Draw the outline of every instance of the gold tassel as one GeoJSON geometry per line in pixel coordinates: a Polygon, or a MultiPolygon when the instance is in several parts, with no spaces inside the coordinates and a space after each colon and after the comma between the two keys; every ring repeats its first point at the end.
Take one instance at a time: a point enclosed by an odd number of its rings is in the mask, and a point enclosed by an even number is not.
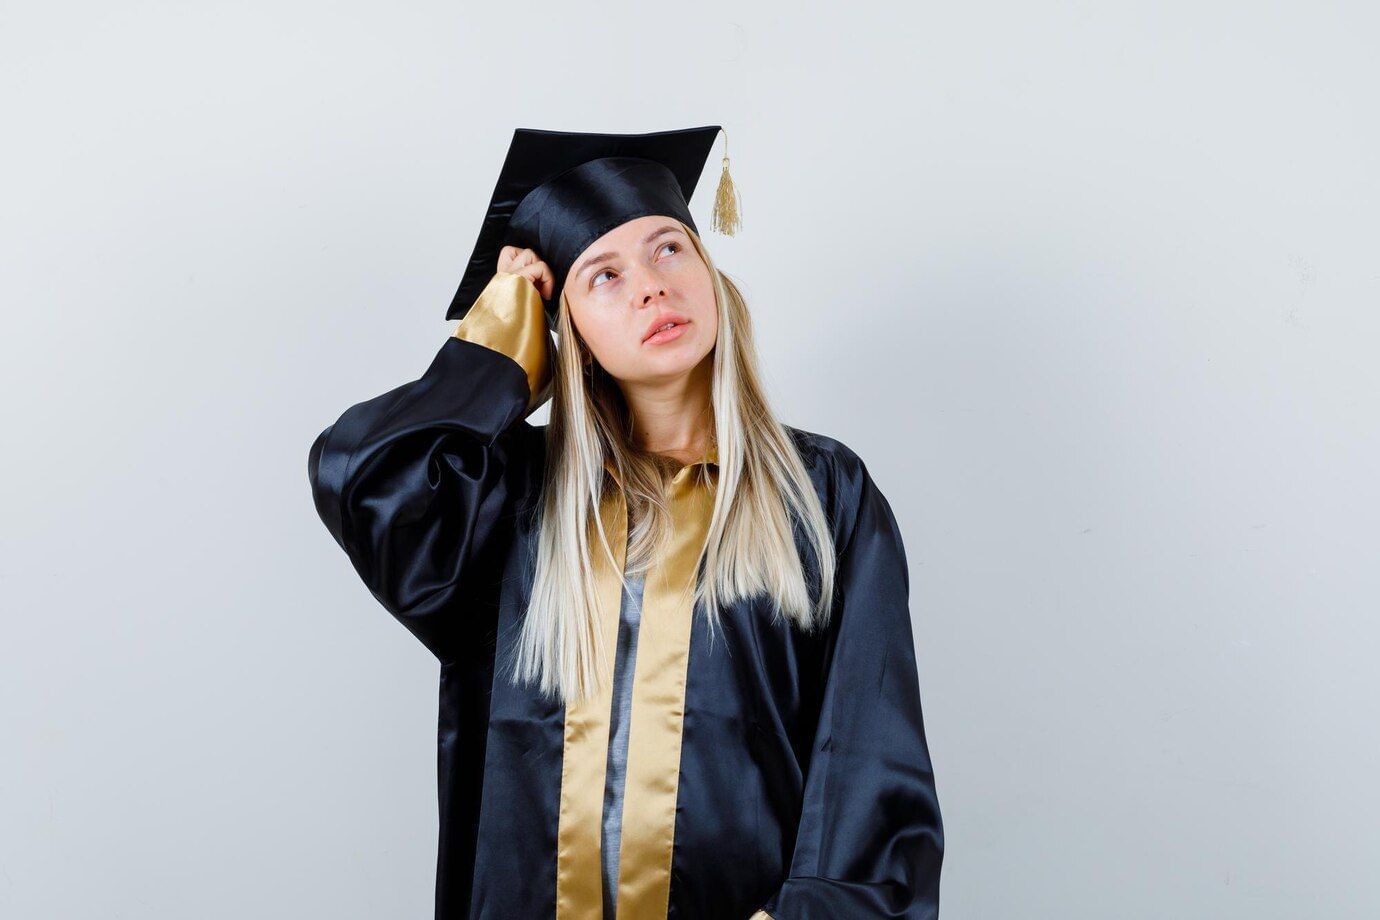
{"type": "Polygon", "coordinates": [[[722,171],[716,191],[711,218],[711,228],[725,235],[734,236],[741,223],[738,193],[729,172],[729,158],[727,152],[727,141],[725,130],[725,152],[722,159],[722,171]]]}

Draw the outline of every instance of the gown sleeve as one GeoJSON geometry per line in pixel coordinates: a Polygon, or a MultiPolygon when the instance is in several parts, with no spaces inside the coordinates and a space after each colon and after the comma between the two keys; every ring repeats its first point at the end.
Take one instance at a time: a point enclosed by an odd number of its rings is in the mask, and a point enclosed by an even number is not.
{"type": "Polygon", "coordinates": [[[442,661],[449,660],[448,637],[456,632],[445,611],[467,584],[487,542],[531,489],[531,455],[540,433],[524,419],[549,395],[553,349],[539,293],[531,281],[518,273],[497,272],[420,378],[353,406],[316,437],[309,451],[308,473],[317,513],[374,597],[442,661]]]}
{"type": "Polygon", "coordinates": [[[806,777],[801,817],[788,878],[750,920],[821,920],[825,918],[931,920],[938,917],[939,878],[943,851],[942,824],[922,717],[911,621],[908,608],[909,578],[903,543],[889,504],[858,459],[854,461],[861,477],[855,530],[839,558],[836,595],[820,716],[806,777]]]}

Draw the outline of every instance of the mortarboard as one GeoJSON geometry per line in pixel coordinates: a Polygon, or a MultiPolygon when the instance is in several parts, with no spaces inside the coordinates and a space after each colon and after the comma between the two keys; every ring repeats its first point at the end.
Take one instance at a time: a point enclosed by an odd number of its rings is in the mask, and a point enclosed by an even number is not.
{"type": "MultiPolygon", "coordinates": [[[[679,219],[699,233],[687,207],[720,126],[711,126],[637,134],[566,132],[521,128],[515,130],[475,246],[446,319],[463,318],[495,272],[500,251],[505,244],[534,249],[552,270],[555,283],[545,311],[553,329],[561,291],[573,262],[591,242],[621,224],[641,216],[662,214],[679,219]]],[[[738,197],[729,173],[726,151],[713,211],[713,228],[732,236],[739,224],[738,197]]]]}

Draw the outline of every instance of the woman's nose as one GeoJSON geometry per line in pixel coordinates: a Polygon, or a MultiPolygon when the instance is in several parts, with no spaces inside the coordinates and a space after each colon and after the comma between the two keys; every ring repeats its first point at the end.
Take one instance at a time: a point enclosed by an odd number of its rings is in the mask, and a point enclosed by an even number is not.
{"type": "Polygon", "coordinates": [[[667,295],[667,285],[662,277],[655,272],[649,271],[643,273],[638,280],[640,295],[640,304],[644,306],[655,300],[664,299],[667,295]]]}

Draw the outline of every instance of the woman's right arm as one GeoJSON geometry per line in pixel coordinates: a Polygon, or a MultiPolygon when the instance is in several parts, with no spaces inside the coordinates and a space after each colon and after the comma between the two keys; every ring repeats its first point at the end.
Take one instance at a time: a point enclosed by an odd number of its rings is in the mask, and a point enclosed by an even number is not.
{"type": "Polygon", "coordinates": [[[445,613],[451,602],[468,583],[472,563],[499,526],[511,526],[511,514],[540,481],[540,471],[530,468],[540,433],[524,419],[549,395],[554,351],[538,290],[527,276],[499,270],[420,378],[350,408],[315,438],[309,453],[309,477],[318,514],[374,596],[442,661],[449,659],[446,638],[453,630],[445,613]]]}

